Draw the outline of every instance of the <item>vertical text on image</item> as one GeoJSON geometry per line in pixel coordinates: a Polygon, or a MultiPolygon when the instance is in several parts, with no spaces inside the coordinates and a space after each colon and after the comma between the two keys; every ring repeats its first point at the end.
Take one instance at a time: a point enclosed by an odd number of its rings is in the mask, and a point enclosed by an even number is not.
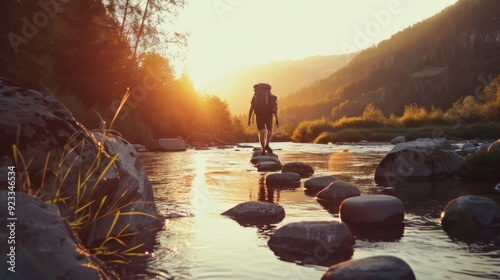
{"type": "Polygon", "coordinates": [[[16,245],[16,208],[15,210],[16,202],[16,191],[16,177],[15,166],[8,166],[7,177],[8,190],[7,195],[7,216],[8,240],[8,251],[7,256],[8,270],[11,272],[15,272],[16,256],[16,245]]]}

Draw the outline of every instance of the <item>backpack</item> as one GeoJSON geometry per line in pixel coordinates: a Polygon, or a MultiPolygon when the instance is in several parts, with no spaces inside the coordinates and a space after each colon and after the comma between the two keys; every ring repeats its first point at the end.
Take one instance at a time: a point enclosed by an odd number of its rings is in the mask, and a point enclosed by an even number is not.
{"type": "Polygon", "coordinates": [[[271,87],[269,84],[264,83],[260,83],[253,86],[254,88],[254,95],[252,99],[252,103],[254,110],[257,115],[266,114],[277,114],[277,96],[270,93],[271,87]]]}

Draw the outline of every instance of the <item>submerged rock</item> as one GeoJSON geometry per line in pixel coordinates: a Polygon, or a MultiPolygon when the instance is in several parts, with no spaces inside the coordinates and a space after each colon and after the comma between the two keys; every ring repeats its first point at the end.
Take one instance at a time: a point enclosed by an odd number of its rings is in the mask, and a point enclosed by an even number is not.
{"type": "MultiPolygon", "coordinates": [[[[79,279],[83,280],[92,279],[120,279],[117,275],[108,269],[104,263],[86,251],[82,243],[74,233],[66,220],[59,215],[57,206],[53,204],[47,204],[40,200],[27,194],[15,192],[16,212],[15,231],[10,232],[10,236],[14,236],[15,244],[8,245],[7,238],[0,240],[0,249],[7,257],[7,262],[1,265],[7,270],[9,258],[10,246],[15,246],[15,271],[11,275],[16,279],[79,279]]],[[[7,205],[7,198],[12,196],[6,191],[0,189],[0,200],[3,205],[7,205]]],[[[6,222],[9,216],[6,207],[0,207],[0,216],[1,220],[6,222]]],[[[8,271],[4,270],[2,275],[7,275],[8,271]]]]}
{"type": "Polygon", "coordinates": [[[352,197],[344,200],[340,206],[340,216],[342,221],[346,223],[358,226],[382,226],[398,224],[403,222],[404,218],[404,206],[400,199],[387,195],[367,195],[365,196],[352,197]]]}
{"type": "Polygon", "coordinates": [[[360,280],[414,280],[416,279],[414,272],[408,264],[400,258],[392,256],[375,256],[343,262],[332,266],[325,273],[320,280],[349,280],[353,279],[360,280]]]}

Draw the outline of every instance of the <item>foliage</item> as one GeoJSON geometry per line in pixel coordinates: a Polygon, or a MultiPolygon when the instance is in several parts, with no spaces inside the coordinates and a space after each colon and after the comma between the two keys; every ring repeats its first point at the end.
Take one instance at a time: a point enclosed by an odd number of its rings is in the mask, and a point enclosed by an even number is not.
{"type": "Polygon", "coordinates": [[[451,109],[447,112],[447,116],[451,118],[461,118],[468,122],[483,121],[491,122],[500,120],[500,75],[494,79],[480,92],[475,96],[470,95],[459,99],[460,100],[455,101],[451,109]]]}
{"type": "Polygon", "coordinates": [[[305,142],[305,143],[313,141],[316,137],[318,135],[323,132],[333,131],[333,127],[332,123],[324,118],[318,120],[312,121],[304,121],[300,123],[294,131],[291,138],[295,142],[305,142]]]}
{"type": "MultiPolygon", "coordinates": [[[[394,114],[400,116],[405,113],[405,106],[417,105],[406,109],[428,108],[441,108],[444,112],[451,107],[454,101],[473,93],[484,86],[486,82],[500,74],[500,43],[496,38],[499,28],[498,21],[493,19],[498,17],[497,12],[500,8],[500,1],[458,1],[457,3],[433,17],[407,28],[375,46],[362,51],[346,66],[326,77],[283,98],[280,105],[290,115],[298,115],[303,118],[298,121],[319,119],[323,116],[336,120],[344,116],[349,117],[360,116],[365,106],[371,103],[378,108],[387,116],[394,114]],[[325,109],[332,113],[325,115],[325,109]]],[[[416,118],[404,118],[405,125],[422,125],[416,111],[407,111],[416,118]]],[[[496,111],[490,110],[482,112],[488,115],[496,111]]]]}
{"type": "Polygon", "coordinates": [[[500,175],[497,170],[500,170],[500,149],[493,149],[490,151],[479,151],[474,154],[467,157],[461,167],[460,173],[463,177],[467,178],[476,179],[500,179],[500,175]]]}
{"type": "MultiPolygon", "coordinates": [[[[459,117],[455,117],[452,110],[445,113],[440,109],[433,108],[429,111],[422,107],[415,104],[405,106],[405,113],[400,117],[393,115],[388,119],[372,104],[368,104],[362,116],[356,117],[343,117],[335,121],[329,121],[324,118],[314,121],[302,121],[293,133],[292,141],[311,142],[317,143],[334,142],[345,142],[365,140],[378,141],[389,141],[393,138],[400,135],[405,136],[407,140],[412,140],[425,137],[438,138],[461,139],[473,139],[479,137],[489,139],[494,139],[500,137],[498,126],[500,119],[496,118],[494,122],[487,123],[488,118],[476,118],[481,122],[470,124],[465,120],[459,117]]],[[[491,108],[491,102],[486,102],[479,104],[479,108],[491,108]]]]}
{"type": "Polygon", "coordinates": [[[415,127],[425,125],[429,125],[443,123],[444,114],[442,110],[437,108],[431,108],[430,112],[424,107],[416,104],[404,105],[404,111],[403,115],[399,118],[393,118],[392,120],[397,124],[404,127],[415,127]]]}

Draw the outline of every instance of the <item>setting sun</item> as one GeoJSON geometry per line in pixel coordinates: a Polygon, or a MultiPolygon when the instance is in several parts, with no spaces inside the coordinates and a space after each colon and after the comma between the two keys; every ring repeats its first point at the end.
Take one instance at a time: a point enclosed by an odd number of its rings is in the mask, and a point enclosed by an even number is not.
{"type": "Polygon", "coordinates": [[[393,0],[363,1],[318,0],[314,2],[277,0],[273,1],[238,1],[216,0],[216,1],[192,1],[181,14],[178,27],[190,33],[185,66],[197,90],[203,91],[208,82],[215,78],[238,68],[283,60],[299,60],[310,56],[339,54],[358,51],[374,45],[407,27],[434,15],[458,0],[434,1],[430,0],[422,1],[393,0]]]}

